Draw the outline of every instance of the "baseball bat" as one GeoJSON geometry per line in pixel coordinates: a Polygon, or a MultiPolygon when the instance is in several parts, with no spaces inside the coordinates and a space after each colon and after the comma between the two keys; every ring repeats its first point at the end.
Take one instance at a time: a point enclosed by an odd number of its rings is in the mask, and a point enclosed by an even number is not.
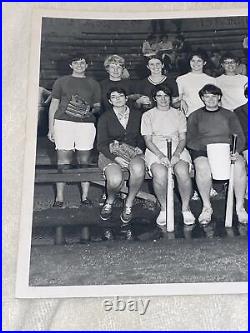
{"type": "MultiPolygon", "coordinates": [[[[233,205],[234,199],[234,172],[235,162],[233,159],[231,162],[230,171],[230,175],[228,189],[226,207],[226,212],[225,223],[225,227],[230,228],[232,227],[233,218],[233,214],[234,204],[233,205]]],[[[233,135],[232,144],[232,153],[235,154],[236,150],[237,139],[237,135],[235,134],[233,135]]]]}
{"type": "MultiPolygon", "coordinates": [[[[173,193],[174,188],[172,171],[172,167],[170,164],[168,167],[168,174],[167,193],[167,214],[166,218],[167,226],[167,232],[173,232],[174,230],[174,191],[173,193]]],[[[168,139],[167,142],[167,156],[169,160],[170,161],[171,161],[172,155],[172,143],[171,139],[168,139]]]]}

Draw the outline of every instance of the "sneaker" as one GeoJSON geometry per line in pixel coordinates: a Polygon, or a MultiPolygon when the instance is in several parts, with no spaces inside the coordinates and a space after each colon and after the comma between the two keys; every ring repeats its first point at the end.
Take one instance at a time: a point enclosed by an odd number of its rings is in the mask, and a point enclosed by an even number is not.
{"type": "Polygon", "coordinates": [[[191,211],[189,210],[185,211],[182,212],[183,217],[183,221],[185,225],[189,226],[195,224],[195,218],[191,211]]]}
{"type": "Polygon", "coordinates": [[[214,198],[214,197],[218,196],[218,192],[213,188],[211,188],[210,193],[210,198],[214,198]]]}
{"type": "Polygon", "coordinates": [[[82,207],[93,206],[93,202],[89,199],[87,198],[81,201],[81,205],[82,207]]]}
{"type": "Polygon", "coordinates": [[[64,202],[62,201],[55,201],[52,206],[54,208],[64,208],[64,202]]]}
{"type": "Polygon", "coordinates": [[[191,199],[192,200],[196,201],[200,199],[199,196],[198,192],[196,191],[194,191],[194,193],[191,199]]]}
{"type": "Polygon", "coordinates": [[[129,223],[132,219],[133,218],[132,211],[132,207],[130,207],[124,206],[123,210],[120,216],[122,222],[125,224],[129,223]]]}
{"type": "Polygon", "coordinates": [[[110,218],[112,214],[112,204],[108,203],[105,203],[101,210],[100,214],[100,218],[105,221],[109,219],[110,219],[110,218]]]}
{"type": "Polygon", "coordinates": [[[156,220],[157,225],[161,226],[165,226],[166,224],[166,211],[160,211],[160,212],[156,220]]]}
{"type": "Polygon", "coordinates": [[[202,211],[198,219],[200,224],[204,226],[208,225],[211,221],[212,213],[213,213],[213,209],[210,207],[203,207],[202,211]]]}
{"type": "Polygon", "coordinates": [[[238,222],[242,224],[248,224],[248,214],[244,208],[243,207],[239,209],[236,208],[236,212],[238,217],[238,222]]]}
{"type": "Polygon", "coordinates": [[[100,199],[99,200],[99,204],[98,202],[99,206],[101,206],[102,207],[105,203],[107,199],[107,197],[106,193],[103,193],[100,199]]]}

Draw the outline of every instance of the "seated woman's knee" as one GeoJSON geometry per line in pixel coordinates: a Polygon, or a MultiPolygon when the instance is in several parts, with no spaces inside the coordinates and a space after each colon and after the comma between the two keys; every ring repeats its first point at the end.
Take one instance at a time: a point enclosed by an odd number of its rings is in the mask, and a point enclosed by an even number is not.
{"type": "Polygon", "coordinates": [[[195,159],[194,163],[196,175],[197,175],[201,177],[208,178],[206,177],[211,177],[211,171],[208,160],[206,157],[200,157],[196,159],[195,159]]]}
{"type": "Polygon", "coordinates": [[[163,182],[167,180],[167,168],[165,166],[158,164],[153,164],[151,167],[151,169],[153,177],[156,181],[163,182]]]}
{"type": "Polygon", "coordinates": [[[187,163],[183,162],[184,163],[180,162],[182,163],[177,163],[174,169],[176,177],[180,179],[186,180],[184,179],[190,178],[189,174],[188,167],[187,163]]]}
{"type": "Polygon", "coordinates": [[[246,163],[244,159],[240,154],[237,158],[236,162],[235,163],[235,168],[241,172],[244,173],[246,172],[246,163]]]}
{"type": "Polygon", "coordinates": [[[111,168],[105,172],[105,174],[107,181],[109,187],[114,189],[119,188],[122,184],[123,180],[121,171],[119,170],[115,170],[113,167],[111,170],[111,168]]]}
{"type": "Polygon", "coordinates": [[[145,172],[145,167],[144,160],[140,158],[135,158],[137,159],[132,160],[129,167],[131,173],[136,176],[144,176],[145,172]]]}

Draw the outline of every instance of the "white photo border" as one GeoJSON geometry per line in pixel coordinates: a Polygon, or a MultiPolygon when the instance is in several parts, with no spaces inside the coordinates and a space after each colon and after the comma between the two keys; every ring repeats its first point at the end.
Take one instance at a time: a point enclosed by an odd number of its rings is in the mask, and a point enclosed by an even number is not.
{"type": "MultiPolygon", "coordinates": [[[[26,142],[25,146],[24,169],[22,192],[22,205],[20,221],[20,230],[17,269],[16,288],[16,298],[43,298],[84,297],[131,296],[149,296],[182,295],[225,294],[240,294],[248,292],[248,282],[179,283],[163,284],[138,284],[116,285],[70,286],[42,287],[34,287],[29,286],[31,243],[33,211],[34,187],[37,130],[36,127],[38,114],[34,112],[37,108],[40,65],[41,30],[43,18],[97,19],[114,20],[132,20],[163,19],[186,18],[200,18],[236,16],[248,16],[247,8],[223,9],[180,11],[182,10],[160,11],[143,12],[127,11],[119,11],[115,12],[93,11],[85,10],[81,12],[77,11],[55,10],[41,10],[35,9],[33,13],[31,35],[28,96],[27,101],[26,142]]],[[[162,3],[155,3],[160,6],[162,3]]]]}

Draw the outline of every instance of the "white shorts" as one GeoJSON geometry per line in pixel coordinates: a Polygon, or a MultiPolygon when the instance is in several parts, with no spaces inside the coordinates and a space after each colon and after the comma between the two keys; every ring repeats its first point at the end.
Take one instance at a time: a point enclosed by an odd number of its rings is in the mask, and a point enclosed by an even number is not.
{"type": "Polygon", "coordinates": [[[72,150],[87,151],[93,149],[94,142],[96,133],[96,129],[93,123],[75,122],[60,120],[55,119],[54,126],[55,140],[56,150],[72,150]]]}
{"type": "MultiPolygon", "coordinates": [[[[146,149],[145,156],[145,161],[149,171],[150,176],[152,176],[151,169],[151,165],[155,163],[161,164],[161,163],[158,157],[148,149],[146,149]]],[[[191,167],[192,163],[191,158],[188,151],[184,148],[184,149],[180,155],[180,159],[188,163],[189,163],[189,168],[191,172],[191,167]]],[[[165,151],[162,152],[167,156],[167,152],[165,151]]]]}

